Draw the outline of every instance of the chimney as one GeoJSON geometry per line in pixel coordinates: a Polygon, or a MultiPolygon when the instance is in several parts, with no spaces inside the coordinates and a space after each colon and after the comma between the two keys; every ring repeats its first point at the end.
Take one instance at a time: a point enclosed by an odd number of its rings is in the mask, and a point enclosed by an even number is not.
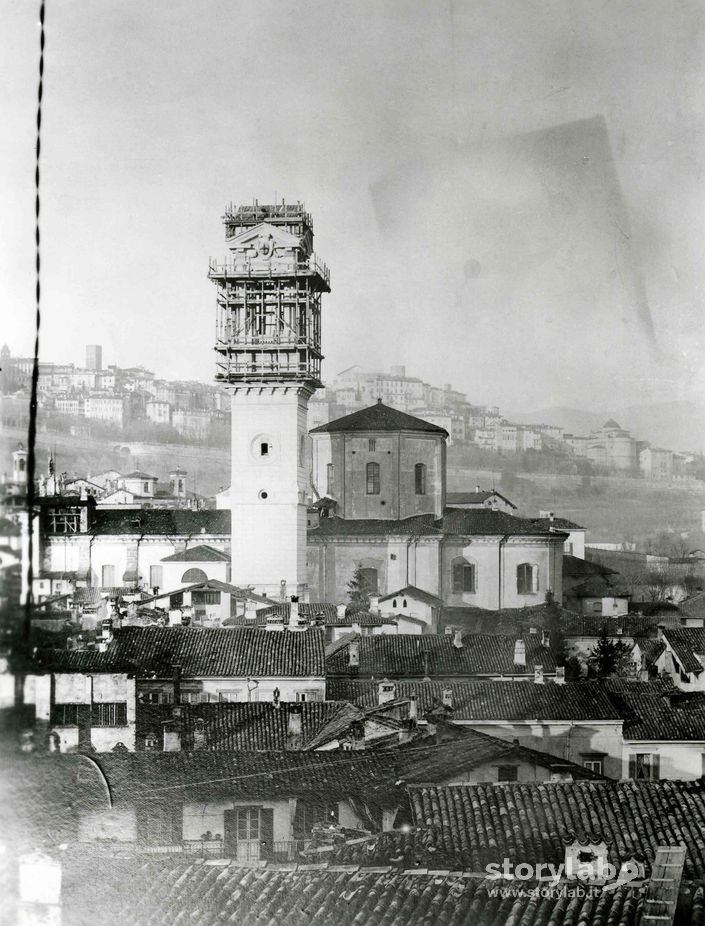
{"type": "Polygon", "coordinates": [[[292,703],[288,704],[287,727],[287,740],[292,745],[294,741],[298,741],[302,736],[302,709],[300,704],[292,703]]]}
{"type": "Polygon", "coordinates": [[[378,702],[380,705],[395,700],[396,694],[396,684],[386,679],[379,683],[378,690],[378,702]]]}
{"type": "Polygon", "coordinates": [[[182,622],[182,613],[180,609],[169,609],[169,626],[180,626],[182,622]]]}
{"type": "Polygon", "coordinates": [[[479,493],[481,492],[481,488],[479,484],[476,484],[475,489],[477,493],[479,493]]]}
{"type": "Polygon", "coordinates": [[[357,634],[361,634],[361,624],[359,620],[353,619],[351,628],[353,633],[357,634]]]}
{"type": "Polygon", "coordinates": [[[454,633],[453,646],[458,649],[463,648],[463,644],[462,631],[458,629],[454,633]]]}
{"type": "Polygon", "coordinates": [[[550,647],[550,632],[543,628],[541,638],[541,643],[543,647],[550,647]]]}
{"type": "Polygon", "coordinates": [[[369,609],[371,613],[376,614],[380,614],[379,607],[379,595],[371,595],[369,599],[369,609]]]}
{"type": "Polygon", "coordinates": [[[515,643],[514,652],[514,657],[513,661],[515,666],[525,667],[526,663],[526,650],[524,641],[521,639],[517,639],[515,643]]]}
{"type": "Polygon", "coordinates": [[[257,610],[255,601],[249,598],[246,598],[244,604],[244,616],[246,620],[253,620],[256,618],[256,614],[257,610]]]}
{"type": "Polygon", "coordinates": [[[265,629],[268,631],[284,631],[284,626],[282,615],[278,613],[267,615],[265,629]]]}
{"type": "Polygon", "coordinates": [[[177,663],[172,664],[173,692],[173,705],[180,705],[181,701],[181,682],[182,672],[181,665],[177,663]]]}
{"type": "Polygon", "coordinates": [[[543,666],[535,663],[534,668],[534,684],[544,684],[544,677],[543,666]]]}
{"type": "Polygon", "coordinates": [[[442,702],[445,707],[452,708],[453,696],[453,690],[450,688],[444,688],[442,694],[442,702]]]}
{"type": "Polygon", "coordinates": [[[275,687],[273,691],[273,707],[278,710],[280,707],[280,697],[281,693],[279,688],[275,687]]]}
{"type": "Polygon", "coordinates": [[[339,620],[343,620],[346,616],[346,604],[337,604],[336,607],[336,616],[339,620]]]}
{"type": "Polygon", "coordinates": [[[531,626],[529,629],[529,633],[534,635],[537,634],[537,629],[535,626],[531,626]]]}
{"type": "Polygon", "coordinates": [[[408,717],[410,726],[416,726],[418,718],[418,708],[416,694],[411,694],[410,698],[409,709],[409,713],[408,717]]]}
{"type": "Polygon", "coordinates": [[[360,663],[359,648],[359,641],[353,639],[348,646],[348,665],[351,667],[359,667],[360,663]]]}
{"type": "Polygon", "coordinates": [[[565,677],[565,666],[557,666],[554,681],[555,684],[564,685],[566,680],[565,677]]]}
{"type": "Polygon", "coordinates": [[[297,597],[293,596],[290,603],[289,618],[289,626],[291,627],[299,624],[299,602],[297,597]]]}

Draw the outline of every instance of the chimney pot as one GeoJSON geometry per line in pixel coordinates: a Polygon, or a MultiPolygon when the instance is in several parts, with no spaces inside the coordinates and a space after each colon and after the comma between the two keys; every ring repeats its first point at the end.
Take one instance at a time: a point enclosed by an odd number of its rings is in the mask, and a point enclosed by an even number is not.
{"type": "Polygon", "coordinates": [[[526,649],[524,641],[521,639],[517,639],[515,643],[514,654],[514,665],[517,666],[525,667],[526,663],[526,649]]]}
{"type": "Polygon", "coordinates": [[[386,679],[379,683],[378,690],[378,702],[380,705],[395,699],[396,693],[396,684],[386,679]]]}
{"type": "Polygon", "coordinates": [[[543,647],[550,647],[550,635],[549,630],[542,630],[541,641],[543,647]]]}
{"type": "Polygon", "coordinates": [[[555,679],[554,680],[556,684],[565,684],[565,666],[557,666],[556,669],[555,679]]]}
{"type": "Polygon", "coordinates": [[[287,737],[291,739],[302,737],[302,710],[300,705],[296,704],[289,704],[287,723],[287,737]]]}
{"type": "Polygon", "coordinates": [[[534,664],[534,684],[544,684],[544,679],[543,666],[539,664],[534,664]]]}
{"type": "Polygon", "coordinates": [[[410,696],[409,713],[409,720],[412,725],[416,724],[418,717],[418,707],[415,693],[410,696]]]}
{"type": "Polygon", "coordinates": [[[369,599],[370,602],[369,607],[370,612],[375,614],[379,614],[379,596],[375,595],[371,595],[369,599]]]}
{"type": "Polygon", "coordinates": [[[338,604],[336,607],[336,615],[339,620],[345,619],[346,614],[346,604],[338,604]]]}
{"type": "Polygon", "coordinates": [[[453,700],[453,690],[450,688],[444,688],[442,694],[442,702],[444,706],[451,708],[453,700]]]}
{"type": "Polygon", "coordinates": [[[453,642],[454,647],[459,649],[463,648],[463,644],[462,631],[457,629],[454,633],[454,637],[453,642]]]}
{"type": "Polygon", "coordinates": [[[348,663],[350,667],[359,667],[360,662],[359,651],[359,641],[353,639],[348,646],[348,663]]]}

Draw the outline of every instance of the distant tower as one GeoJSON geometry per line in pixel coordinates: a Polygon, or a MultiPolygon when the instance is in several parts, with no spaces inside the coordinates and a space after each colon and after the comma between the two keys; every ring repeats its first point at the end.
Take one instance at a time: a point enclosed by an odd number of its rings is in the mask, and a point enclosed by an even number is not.
{"type": "Polygon", "coordinates": [[[329,273],[312,252],[313,234],[312,219],[301,204],[261,205],[255,201],[254,205],[227,209],[224,219],[229,256],[223,264],[210,261],[209,277],[217,285],[216,380],[227,385],[232,395],[232,476],[230,501],[232,516],[232,583],[250,586],[278,598],[285,582],[289,593],[306,597],[306,553],[307,499],[310,482],[307,459],[307,415],[309,398],[320,387],[321,341],[320,318],[322,293],[330,292],[329,273]]]}
{"type": "Polygon", "coordinates": [[[27,476],[28,452],[22,443],[19,443],[12,456],[13,464],[13,470],[12,481],[26,486],[27,476]]]}
{"type": "Polygon", "coordinates": [[[102,371],[102,345],[86,345],[86,368],[90,370],[102,371]]]}
{"type": "Polygon", "coordinates": [[[188,473],[180,468],[175,469],[170,471],[169,475],[171,494],[178,499],[185,499],[186,495],[186,477],[188,473]]]}

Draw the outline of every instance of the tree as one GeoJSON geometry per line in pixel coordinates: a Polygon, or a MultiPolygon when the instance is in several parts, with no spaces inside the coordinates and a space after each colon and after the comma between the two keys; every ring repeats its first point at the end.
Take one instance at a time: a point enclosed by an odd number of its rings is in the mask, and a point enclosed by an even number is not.
{"type": "Polygon", "coordinates": [[[369,610],[370,604],[370,595],[375,594],[377,590],[367,573],[362,566],[357,566],[351,579],[347,584],[349,604],[349,610],[353,612],[358,611],[365,611],[369,610]]]}
{"type": "Polygon", "coordinates": [[[607,627],[603,625],[602,633],[597,643],[590,652],[587,659],[589,670],[593,675],[599,678],[620,677],[636,677],[636,666],[632,657],[631,648],[623,640],[614,641],[607,635],[607,627]]]}

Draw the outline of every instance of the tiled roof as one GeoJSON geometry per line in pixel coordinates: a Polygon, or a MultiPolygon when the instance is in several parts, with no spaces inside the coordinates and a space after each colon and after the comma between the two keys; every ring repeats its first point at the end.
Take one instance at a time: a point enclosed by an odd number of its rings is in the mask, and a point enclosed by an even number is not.
{"type": "Polygon", "coordinates": [[[606,842],[611,862],[618,863],[632,857],[641,858],[651,864],[658,846],[684,844],[687,848],[685,877],[705,877],[705,780],[696,781],[621,782],[591,781],[436,787],[413,787],[409,789],[414,820],[419,825],[433,827],[437,843],[453,854],[457,853],[472,870],[482,870],[487,863],[509,858],[515,863],[560,862],[564,860],[564,846],[576,840],[593,843],[606,842]]]}
{"type": "Polygon", "coordinates": [[[99,588],[91,587],[79,587],[74,590],[72,596],[72,600],[74,604],[89,605],[96,605],[100,603],[102,599],[99,588]]]}
{"type": "MultiPolygon", "coordinates": [[[[335,604],[313,602],[313,603],[300,602],[298,608],[300,617],[317,622],[328,624],[335,621],[337,610],[335,604]]],[[[284,624],[289,624],[291,606],[288,602],[258,609],[254,623],[258,626],[266,625],[268,617],[275,616],[281,617],[284,624]]]]}
{"type": "Polygon", "coordinates": [[[309,529],[308,535],[309,541],[314,541],[318,538],[330,536],[380,536],[393,535],[414,536],[438,536],[442,533],[439,526],[440,522],[436,522],[432,514],[426,514],[399,520],[361,519],[345,519],[337,517],[332,517],[321,519],[317,527],[309,529]]]}
{"type": "Polygon", "coordinates": [[[386,753],[368,750],[357,752],[294,751],[228,752],[207,751],[187,752],[139,752],[123,754],[99,753],[94,757],[109,783],[114,800],[118,803],[133,803],[167,796],[185,800],[202,800],[238,794],[238,798],[267,798],[324,794],[332,800],[363,794],[366,800],[397,801],[401,792],[386,753]]]}
{"type": "Polygon", "coordinates": [[[540,525],[547,530],[555,529],[568,531],[577,530],[587,530],[584,526],[565,518],[559,517],[541,518],[532,519],[536,525],[540,525]]]}
{"type": "Polygon", "coordinates": [[[270,604],[271,600],[250,590],[214,579],[207,579],[206,581],[190,584],[176,589],[164,591],[156,595],[144,595],[140,602],[146,603],[165,599],[169,597],[197,590],[214,590],[223,592],[241,600],[248,599],[266,605],[270,604]]]}
{"type": "MultiPolygon", "coordinates": [[[[302,631],[273,631],[245,628],[142,627],[128,626],[114,631],[114,637],[103,654],[105,666],[131,664],[139,676],[154,674],[158,677],[172,677],[174,664],[181,665],[183,678],[223,677],[244,678],[291,677],[321,677],[325,675],[324,628],[308,628],[302,631]]],[[[57,650],[56,661],[67,658],[57,650]]],[[[92,654],[75,654],[87,657],[92,654]]]]}
{"type": "Polygon", "coordinates": [[[448,506],[452,507],[456,505],[480,505],[489,499],[494,498],[500,498],[506,503],[516,510],[517,506],[500,493],[493,490],[483,490],[471,492],[446,492],[446,499],[448,506]]]}
{"type": "Polygon", "coordinates": [[[374,431],[416,431],[440,434],[447,437],[448,433],[444,428],[397,410],[378,401],[375,405],[352,413],[311,430],[312,434],[321,433],[374,431]]]}
{"type": "Polygon", "coordinates": [[[685,672],[699,674],[703,671],[703,663],[697,658],[695,654],[705,655],[705,628],[666,628],[663,636],[672,649],[677,659],[685,672]]]}
{"type": "Polygon", "coordinates": [[[226,509],[206,510],[160,508],[135,510],[105,509],[97,508],[93,515],[89,532],[101,535],[131,534],[182,535],[191,536],[202,533],[230,536],[230,511],[226,509]]]}
{"type": "Polygon", "coordinates": [[[122,477],[122,478],[127,479],[139,478],[140,479],[156,480],[158,478],[156,476],[150,475],[141,471],[134,471],[122,477]]]}
{"type": "Polygon", "coordinates": [[[670,680],[645,682],[622,680],[606,680],[605,686],[609,698],[624,719],[623,734],[625,741],[705,741],[705,693],[698,692],[689,697],[671,684],[670,680]]]}
{"type": "MultiPolygon", "coordinates": [[[[453,711],[449,716],[455,721],[620,721],[620,715],[598,682],[582,682],[558,685],[550,681],[540,686],[529,681],[516,683],[487,681],[463,682],[426,682],[396,681],[396,698],[408,698],[413,694],[417,696],[419,715],[441,704],[444,689],[451,689],[453,711]]],[[[371,708],[378,705],[378,682],[336,679],[329,679],[327,686],[327,698],[347,700],[363,708],[371,708]]]]}
{"type": "Polygon", "coordinates": [[[525,636],[525,666],[514,665],[516,637],[493,634],[486,635],[470,634],[463,636],[463,647],[455,647],[453,635],[382,634],[362,637],[359,641],[359,667],[350,667],[347,646],[328,657],[326,662],[329,675],[392,677],[507,675],[533,674],[535,664],[542,665],[546,672],[555,672],[555,659],[550,649],[541,645],[540,636],[525,636]]]}
{"type": "Polygon", "coordinates": [[[679,606],[681,611],[688,616],[693,617],[705,617],[705,592],[700,592],[681,602],[679,606]]]}
{"type": "MultiPolygon", "coordinates": [[[[301,719],[301,734],[295,737],[288,736],[289,703],[281,703],[278,708],[271,703],[250,702],[189,704],[181,704],[181,742],[183,752],[194,751],[194,730],[199,720],[203,722],[204,745],[199,748],[211,751],[276,751],[309,749],[320,745],[335,737],[325,732],[332,730],[332,724],[344,720],[346,729],[353,720],[365,716],[361,710],[346,702],[311,702],[298,703],[295,708],[301,719]]],[[[163,723],[172,720],[174,706],[137,703],[136,729],[139,749],[141,739],[148,733],[161,734],[163,723]]]]}
{"type": "Polygon", "coordinates": [[[564,534],[559,531],[552,531],[533,520],[519,517],[500,511],[489,509],[460,509],[446,508],[441,523],[443,534],[474,535],[545,535],[554,538],[564,539],[564,534]]]}
{"type": "Polygon", "coordinates": [[[161,558],[161,562],[230,562],[230,556],[223,552],[205,544],[200,544],[169,556],[161,558]]]}
{"type": "Polygon", "coordinates": [[[379,598],[380,603],[397,597],[399,598],[408,597],[416,599],[432,606],[437,606],[442,604],[442,599],[433,594],[414,586],[410,585],[379,598]]]}
{"type": "Polygon", "coordinates": [[[666,649],[666,645],[662,640],[646,638],[638,641],[638,645],[645,662],[645,667],[654,667],[657,661],[666,649]]]}
{"type": "Polygon", "coordinates": [[[235,864],[169,859],[90,859],[92,892],[86,891],[85,866],[78,858],[66,873],[62,898],[63,916],[74,926],[93,926],[96,912],[94,890],[100,897],[100,921],[107,926],[122,926],[126,924],[166,926],[181,922],[209,926],[227,922],[248,926],[284,923],[288,926],[418,926],[434,923],[445,926],[578,923],[583,926],[637,926],[641,916],[643,889],[626,885],[604,893],[598,888],[577,897],[555,895],[543,899],[533,895],[534,882],[524,882],[523,891],[512,894],[497,891],[497,882],[456,871],[400,870],[387,865],[375,868],[318,865],[313,867],[287,865],[262,868],[244,868],[235,864]]]}
{"type": "Polygon", "coordinates": [[[115,673],[136,674],[136,668],[133,662],[127,659],[122,659],[114,654],[91,649],[85,650],[70,650],[54,648],[39,648],[33,658],[33,664],[37,671],[50,671],[56,673],[106,672],[115,673]]]}

